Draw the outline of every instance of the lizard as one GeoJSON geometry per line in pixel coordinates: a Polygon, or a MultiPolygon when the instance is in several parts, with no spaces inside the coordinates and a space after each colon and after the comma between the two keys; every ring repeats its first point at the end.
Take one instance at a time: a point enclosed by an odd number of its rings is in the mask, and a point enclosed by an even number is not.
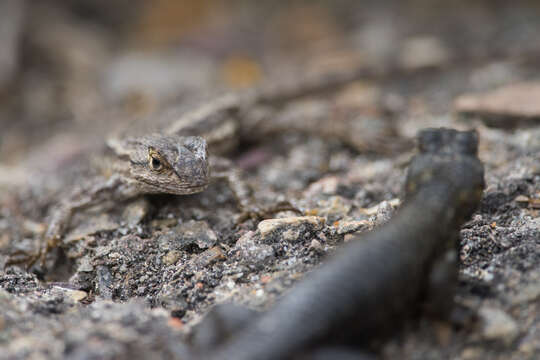
{"type": "Polygon", "coordinates": [[[5,265],[26,263],[29,268],[39,257],[43,265],[46,254],[59,245],[64,232],[69,226],[72,215],[76,212],[108,200],[122,201],[144,194],[161,193],[179,195],[193,194],[204,190],[211,179],[225,179],[242,211],[236,222],[285,210],[300,211],[289,203],[283,202],[263,211],[255,206],[250,189],[242,179],[242,174],[230,161],[220,156],[236,146],[240,138],[251,137],[258,127],[263,135],[292,129],[343,138],[359,150],[365,150],[362,139],[366,140],[376,138],[382,144],[384,138],[392,137],[388,127],[376,127],[367,136],[351,137],[346,129],[358,121],[352,118],[336,128],[337,123],[328,118],[333,109],[327,107],[313,114],[296,113],[289,117],[286,112],[284,121],[267,122],[268,113],[265,118],[254,114],[262,107],[282,108],[284,104],[307,96],[327,93],[344,86],[365,73],[354,68],[340,73],[305,78],[290,84],[272,84],[241,93],[229,93],[213,99],[182,113],[178,117],[174,109],[166,109],[165,114],[172,113],[173,118],[166,127],[151,135],[114,137],[107,140],[108,156],[100,166],[107,176],[100,176],[86,184],[79,186],[59,204],[50,216],[42,245],[38,253],[31,255],[21,252],[12,254],[5,265]],[[159,161],[162,167],[157,171],[153,168],[152,161],[159,161]],[[175,144],[183,144],[191,141],[190,150],[175,144]],[[213,156],[197,157],[209,151],[213,156]],[[186,152],[195,151],[185,159],[186,152]],[[275,126],[262,125],[275,122],[275,126]]]}
{"type": "Polygon", "coordinates": [[[227,304],[215,307],[195,330],[192,342],[194,350],[193,358],[251,360],[308,358],[313,359],[373,359],[373,355],[354,348],[369,349],[373,341],[390,335],[408,320],[424,313],[447,320],[453,308],[453,297],[458,277],[459,230],[461,226],[474,212],[481,198],[484,186],[483,164],[477,157],[478,137],[475,131],[462,132],[452,129],[432,129],[421,130],[417,136],[418,151],[409,165],[404,188],[405,194],[404,204],[389,222],[367,234],[359,234],[319,268],[310,273],[272,307],[264,313],[246,309],[240,310],[227,304]]]}
{"type": "Polygon", "coordinates": [[[39,258],[43,263],[48,252],[59,245],[64,232],[69,225],[72,215],[77,211],[108,201],[118,202],[144,194],[154,194],[165,193],[179,195],[193,194],[203,191],[209,184],[211,174],[206,141],[202,137],[152,134],[143,136],[109,140],[105,156],[100,158],[100,166],[105,174],[93,178],[77,187],[57,205],[50,217],[41,248],[36,254],[14,253],[5,265],[25,263],[31,267],[39,258]]]}

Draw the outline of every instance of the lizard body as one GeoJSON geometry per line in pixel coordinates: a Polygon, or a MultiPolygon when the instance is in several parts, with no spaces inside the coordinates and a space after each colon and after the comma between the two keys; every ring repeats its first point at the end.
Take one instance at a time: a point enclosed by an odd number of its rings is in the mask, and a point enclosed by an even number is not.
{"type": "Polygon", "coordinates": [[[188,111],[171,108],[163,113],[165,126],[161,133],[172,135],[203,136],[207,141],[212,155],[222,155],[235,148],[241,140],[253,140],[269,137],[277,133],[296,131],[324,137],[337,138],[358,151],[367,150],[386,153],[409,146],[406,141],[398,140],[395,128],[389,121],[381,121],[382,114],[366,116],[350,111],[341,111],[335,104],[336,100],[328,95],[341,89],[357,80],[373,78],[371,74],[360,67],[348,69],[344,71],[315,76],[305,76],[290,82],[269,82],[259,87],[239,93],[228,93],[204,102],[188,111]],[[308,101],[317,96],[317,101],[308,101]]]}
{"type": "Polygon", "coordinates": [[[310,274],[287,294],[270,310],[247,321],[229,339],[222,341],[216,350],[206,355],[204,359],[232,359],[239,360],[292,359],[301,354],[310,353],[317,359],[332,359],[320,354],[344,354],[333,344],[368,345],[371,340],[392,332],[407,319],[419,314],[421,304],[427,304],[425,309],[442,317],[447,316],[452,307],[454,289],[457,279],[457,255],[460,225],[471,215],[479,202],[484,184],[482,163],[476,158],[477,138],[476,132],[461,132],[450,129],[427,129],[418,134],[419,153],[414,157],[409,167],[405,188],[405,204],[387,224],[349,243],[319,269],[310,274]],[[317,347],[330,344],[322,353],[317,353],[317,347]]]}

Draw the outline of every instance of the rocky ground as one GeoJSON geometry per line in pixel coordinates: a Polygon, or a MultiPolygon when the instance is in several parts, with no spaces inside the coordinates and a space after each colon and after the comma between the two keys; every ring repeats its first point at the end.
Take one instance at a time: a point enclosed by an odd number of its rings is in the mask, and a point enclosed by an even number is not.
{"type": "MultiPolygon", "coordinates": [[[[462,129],[477,128],[480,138],[480,156],[486,167],[486,188],[479,210],[462,229],[460,283],[455,301],[475,311],[475,321],[457,329],[425,319],[408,327],[384,346],[382,359],[535,359],[540,357],[540,128],[538,45],[533,40],[540,32],[539,9],[532,1],[510,6],[488,2],[447,8],[439,1],[437,9],[420,0],[359,9],[353,2],[314,6],[300,2],[292,8],[278,7],[265,23],[265,11],[243,4],[222,13],[249,28],[281,26],[283,32],[256,39],[243,39],[241,27],[218,21],[183,38],[186,45],[172,56],[147,39],[159,39],[172,49],[169,32],[154,34],[152,10],[145,9],[146,20],[117,30],[115,12],[123,13],[121,5],[105,17],[97,4],[89,20],[81,21],[81,2],[71,1],[40,9],[10,10],[26,14],[26,25],[12,21],[12,32],[26,40],[16,54],[22,59],[2,72],[0,167],[0,266],[14,250],[36,251],[52,208],[86,172],[84,158],[99,155],[106,135],[127,122],[110,119],[154,118],[167,105],[190,104],[191,99],[212,93],[263,85],[309,71],[323,73],[361,60],[378,75],[358,79],[321,96],[307,97],[290,105],[299,108],[330,101],[337,109],[353,109],[359,120],[392,127],[397,141],[408,143],[420,128],[444,126],[462,129]],[[291,13],[303,16],[305,27],[295,26],[291,13]],[[145,57],[132,51],[136,47],[154,49],[145,57]],[[56,37],[41,32],[44,28],[57,30],[56,37]],[[37,54],[46,62],[35,61],[37,54]]],[[[415,149],[389,152],[372,142],[364,152],[342,139],[290,131],[243,144],[230,157],[244,171],[261,207],[286,199],[302,210],[302,216],[286,211],[262,222],[249,220],[238,226],[234,225],[239,211],[228,185],[217,181],[201,194],[182,196],[147,196],[119,204],[98,207],[77,214],[61,245],[48,258],[47,264],[29,269],[13,266],[0,271],[0,359],[124,359],[181,358],[192,327],[216,303],[233,302],[264,310],[356,232],[366,232],[389,220],[400,202],[404,170],[415,149]]],[[[15,34],[2,42],[16,48],[15,34]]]]}

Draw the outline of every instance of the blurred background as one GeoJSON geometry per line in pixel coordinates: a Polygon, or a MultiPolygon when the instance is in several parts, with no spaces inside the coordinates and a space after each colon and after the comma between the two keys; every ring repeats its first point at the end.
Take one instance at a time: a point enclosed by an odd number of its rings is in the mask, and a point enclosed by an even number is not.
{"type": "Polygon", "coordinates": [[[469,1],[419,0],[397,1],[313,0],[277,1],[217,0],[54,0],[44,1],[0,0],[0,163],[14,166],[33,148],[50,141],[63,144],[63,149],[83,146],[84,142],[65,134],[83,134],[82,139],[102,139],[113,123],[136,116],[146,116],[171,103],[182,103],[201,96],[256,86],[264,82],[314,72],[326,72],[349,67],[420,69],[489,60],[496,65],[479,86],[486,86],[507,76],[509,71],[498,71],[497,61],[513,58],[535,59],[540,52],[540,4],[536,1],[469,1]]]}

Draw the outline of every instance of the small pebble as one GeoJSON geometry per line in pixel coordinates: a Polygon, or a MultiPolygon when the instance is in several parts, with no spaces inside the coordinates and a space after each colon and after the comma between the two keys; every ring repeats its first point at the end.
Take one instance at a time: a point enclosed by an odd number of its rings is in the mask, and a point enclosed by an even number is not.
{"type": "Polygon", "coordinates": [[[148,201],[144,199],[140,199],[131,203],[125,208],[123,212],[122,217],[129,227],[133,227],[140,223],[147,213],[149,209],[149,205],[148,201]]]}
{"type": "Polygon", "coordinates": [[[179,251],[176,250],[172,250],[166,253],[163,257],[163,262],[167,265],[171,265],[175,264],[178,260],[180,258],[181,254],[179,251]]]}
{"type": "Polygon", "coordinates": [[[322,252],[324,251],[322,246],[320,242],[316,239],[313,239],[310,244],[309,249],[313,250],[317,252],[322,252]]]}
{"type": "Polygon", "coordinates": [[[88,295],[88,293],[84,291],[72,289],[64,288],[66,287],[57,286],[53,286],[54,289],[57,290],[61,291],[63,294],[74,302],[79,302],[85,299],[88,295]]]}
{"type": "Polygon", "coordinates": [[[225,259],[225,254],[224,256],[222,249],[217,246],[215,246],[211,248],[206,250],[200,254],[196,256],[194,260],[193,261],[194,264],[198,266],[205,267],[219,260],[224,259],[225,259]]]}

